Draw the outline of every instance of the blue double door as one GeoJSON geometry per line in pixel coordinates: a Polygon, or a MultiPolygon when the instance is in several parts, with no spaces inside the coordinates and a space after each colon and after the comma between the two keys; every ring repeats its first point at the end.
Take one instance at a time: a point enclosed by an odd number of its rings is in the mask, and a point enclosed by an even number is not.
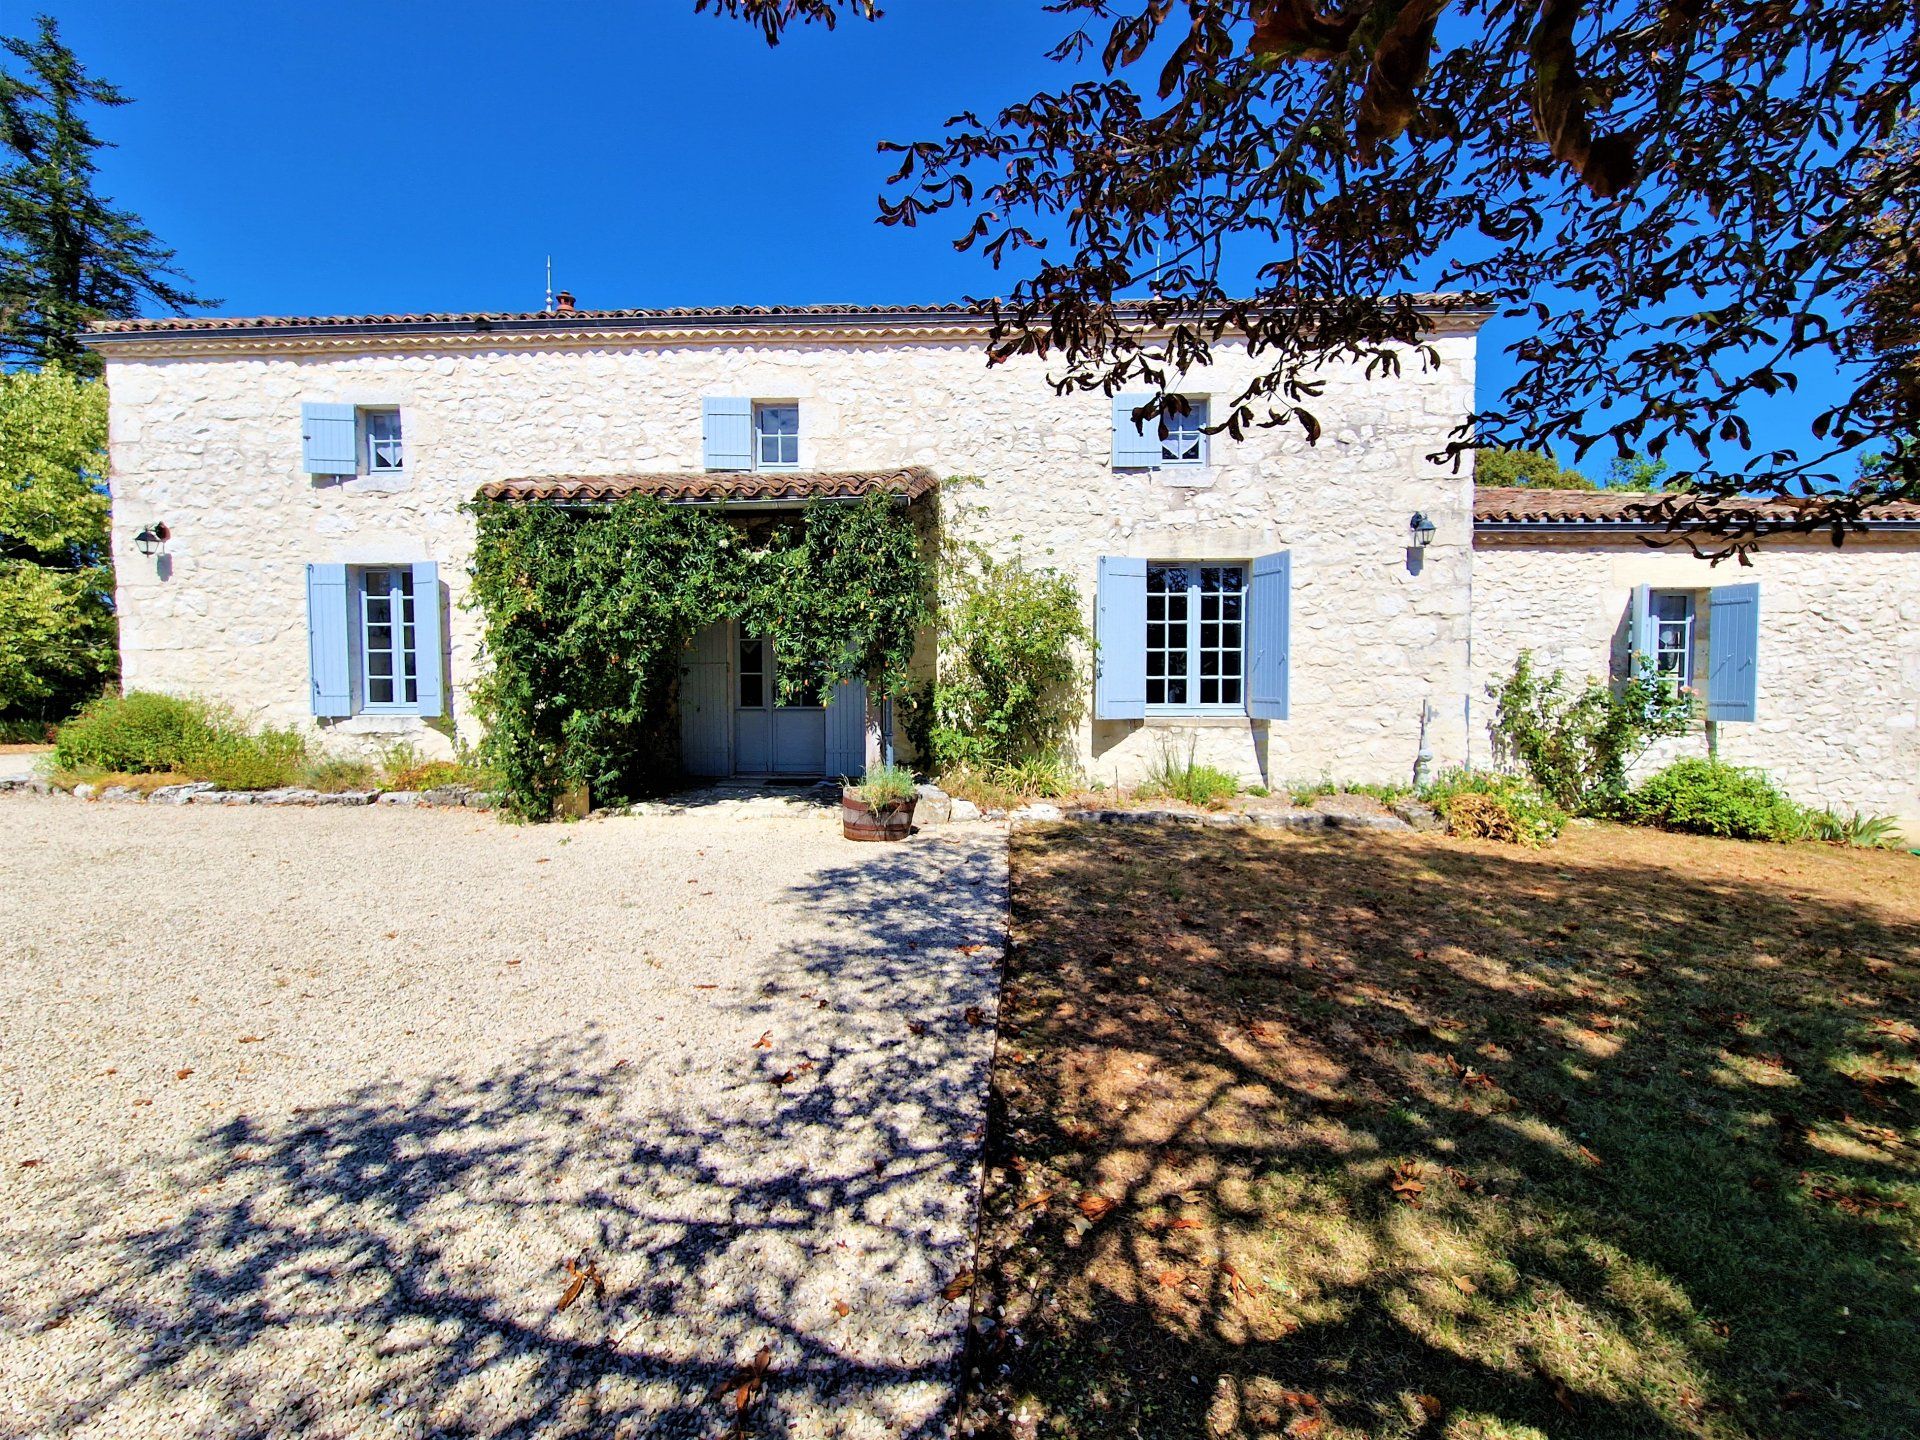
{"type": "Polygon", "coordinates": [[[864,770],[866,745],[865,686],[859,680],[835,687],[830,704],[779,704],[780,659],[770,641],[748,633],[736,624],[724,622],[705,627],[695,638],[682,665],[680,701],[683,764],[689,774],[702,777],[787,778],[857,776],[864,770]]]}

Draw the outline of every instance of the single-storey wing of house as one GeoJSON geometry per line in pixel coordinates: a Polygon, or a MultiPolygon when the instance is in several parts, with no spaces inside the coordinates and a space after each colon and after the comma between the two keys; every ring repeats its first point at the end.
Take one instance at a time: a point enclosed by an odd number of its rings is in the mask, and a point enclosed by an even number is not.
{"type": "Polygon", "coordinates": [[[1700,696],[1700,723],[1689,735],[1657,744],[1641,768],[1710,750],[1732,763],[1764,768],[1794,798],[1867,813],[1895,815],[1920,832],[1920,504],[1885,505],[1836,544],[1829,534],[1764,533],[1793,521],[1794,507],[1784,502],[1739,502],[1763,533],[1747,565],[1701,560],[1662,525],[1638,513],[1652,497],[1623,493],[1482,488],[1476,493],[1473,586],[1474,688],[1482,696],[1510,672],[1521,650],[1572,676],[1626,676],[1640,655],[1700,696]]]}
{"type": "MultiPolygon", "coordinates": [[[[1146,396],[1057,393],[1041,360],[985,364],[986,321],[961,308],[839,306],[104,322],[89,339],[107,363],[123,684],[220,698],[265,721],[313,725],[334,746],[367,746],[405,738],[432,750],[477,733],[468,695],[482,664],[479,616],[466,605],[475,495],[530,504],[592,505],[633,493],[750,515],[884,492],[923,506],[948,476],[975,479],[941,523],[994,553],[1060,569],[1079,585],[1098,640],[1072,756],[1093,779],[1130,782],[1168,746],[1257,780],[1407,781],[1421,755],[1435,768],[1490,760],[1488,688],[1523,647],[1578,674],[1622,673],[1636,643],[1674,664],[1686,615],[1689,677],[1709,674],[1745,635],[1748,705],[1718,711],[1713,740],[1723,755],[1771,767],[1799,798],[1920,816],[1920,665],[1914,650],[1918,534],[1895,516],[1844,543],[1767,540],[1756,570],[1709,569],[1680,549],[1653,550],[1615,513],[1556,524],[1473,484],[1467,472],[1431,460],[1473,408],[1476,331],[1486,311],[1438,295],[1423,300],[1435,365],[1413,355],[1390,377],[1334,365],[1315,409],[1325,433],[1313,446],[1295,429],[1256,429],[1240,440],[1206,430],[1262,365],[1231,346],[1172,385],[1189,409],[1143,431],[1131,418],[1146,396]],[[165,531],[156,555],[135,543],[165,531]]],[[[879,752],[882,711],[852,684],[824,708],[778,704],[778,654],[736,625],[714,625],[690,646],[679,685],[681,760],[693,775],[853,774],[879,752]]]]}

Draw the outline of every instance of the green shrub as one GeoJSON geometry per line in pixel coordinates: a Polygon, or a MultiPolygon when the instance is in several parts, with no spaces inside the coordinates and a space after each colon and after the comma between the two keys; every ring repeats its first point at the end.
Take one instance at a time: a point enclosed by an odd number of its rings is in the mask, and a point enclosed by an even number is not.
{"type": "Polygon", "coordinates": [[[474,776],[466,766],[454,761],[439,760],[415,763],[408,767],[388,771],[381,788],[391,791],[419,791],[461,785],[474,785],[474,776]]]}
{"type": "Polygon", "coordinates": [[[1784,841],[1805,837],[1810,826],[1807,812],[1784,795],[1761,772],[1705,759],[1683,759],[1662,770],[1633,791],[1625,803],[1629,819],[1672,831],[1768,841],[1784,841]]]}
{"type": "Polygon", "coordinates": [[[1558,805],[1577,814],[1616,814],[1628,788],[1627,775],[1632,762],[1657,739],[1685,733],[1696,714],[1693,694],[1658,678],[1647,666],[1617,693],[1600,681],[1590,680],[1575,694],[1561,670],[1544,677],[1534,668],[1530,652],[1522,651],[1509,678],[1492,692],[1496,702],[1494,737],[1507,755],[1523,764],[1538,786],[1558,805]]]}
{"type": "Polygon", "coordinates": [[[913,772],[902,767],[882,765],[870,768],[860,784],[847,787],[847,795],[875,810],[906,803],[916,795],[916,782],[913,772]]]}
{"type": "Polygon", "coordinates": [[[1421,797],[1446,819],[1451,833],[1540,846],[1558,837],[1568,818],[1566,811],[1528,778],[1496,772],[1454,769],[1443,773],[1424,791],[1421,797]]]}
{"type": "Polygon", "coordinates": [[[233,789],[275,788],[296,783],[307,757],[306,741],[297,731],[277,727],[255,732],[227,709],[194,698],[135,691],[123,696],[105,696],[88,704],[75,719],[60,727],[55,744],[55,764],[64,771],[136,774],[171,773],[233,789]]]}
{"type": "Polygon", "coordinates": [[[1240,791],[1239,782],[1235,777],[1213,766],[1196,762],[1191,742],[1184,756],[1179,755],[1171,744],[1163,744],[1157,756],[1149,765],[1136,794],[1145,799],[1170,798],[1205,808],[1219,808],[1240,791]]]}
{"type": "Polygon", "coordinates": [[[378,787],[379,773],[375,763],[362,759],[329,756],[314,761],[307,765],[298,782],[305,787],[328,793],[372,790],[378,787]]]}
{"type": "Polygon", "coordinates": [[[1080,595],[1071,580],[1059,571],[997,560],[975,546],[949,545],[943,554],[938,579],[938,675],[907,705],[905,718],[910,739],[937,774],[957,769],[1005,776],[1031,765],[1055,766],[1065,737],[1079,716],[1083,690],[1080,653],[1088,639],[1080,595]]]}
{"type": "Polygon", "coordinates": [[[184,697],[136,691],[123,696],[107,695],[88,703],[75,718],[60,727],[55,744],[55,761],[62,768],[134,773],[179,770],[190,755],[201,754],[241,728],[236,720],[202,701],[184,697]]]}

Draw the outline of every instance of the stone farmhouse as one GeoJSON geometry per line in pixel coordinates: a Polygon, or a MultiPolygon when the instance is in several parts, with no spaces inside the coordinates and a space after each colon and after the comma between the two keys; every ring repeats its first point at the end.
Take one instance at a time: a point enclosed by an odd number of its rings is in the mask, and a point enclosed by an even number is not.
{"type": "MultiPolygon", "coordinates": [[[[818,306],[307,318],[104,321],[91,334],[111,387],[111,477],[124,685],[217,697],[266,722],[311,724],[340,747],[413,739],[430,752],[476,734],[466,693],[481,665],[478,616],[463,603],[474,532],[462,505],[478,494],[535,504],[583,504],[644,492],[674,503],[766,509],[885,491],[923,505],[947,476],[978,478],[942,521],[1002,554],[1063,570],[1081,587],[1098,642],[1075,758],[1093,778],[1125,783],[1170,744],[1257,781],[1408,781],[1418,765],[1492,764],[1489,690],[1523,648],[1576,676],[1622,674],[1642,654],[1706,696],[1701,731],[1667,751],[1697,749],[1768,769],[1797,799],[1920,819],[1920,506],[1887,513],[1840,544],[1783,535],[1763,541],[1755,567],[1710,566],[1627,519],[1622,496],[1480,490],[1465,471],[1429,460],[1473,407],[1476,332],[1486,313],[1433,296],[1428,312],[1437,367],[1410,358],[1392,378],[1333,368],[1317,410],[1325,435],[1313,446],[1294,429],[1207,435],[1205,428],[1257,369],[1245,352],[1224,350],[1177,385],[1191,412],[1141,432],[1131,415],[1146,396],[1055,393],[1043,362],[984,363],[984,322],[962,308],[818,306]]],[[[849,685],[825,708],[776,705],[768,646],[723,624],[698,636],[680,677],[682,759],[690,774],[768,777],[857,774],[882,747],[885,710],[849,685]]]]}

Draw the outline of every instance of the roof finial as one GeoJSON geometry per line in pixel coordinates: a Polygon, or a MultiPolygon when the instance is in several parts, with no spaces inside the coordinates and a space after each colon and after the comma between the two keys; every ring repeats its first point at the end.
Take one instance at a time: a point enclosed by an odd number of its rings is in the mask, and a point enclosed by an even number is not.
{"type": "Polygon", "coordinates": [[[554,313],[554,298],[552,284],[552,258],[550,254],[546,258],[546,285],[544,307],[544,312],[548,314],[554,313]]]}

